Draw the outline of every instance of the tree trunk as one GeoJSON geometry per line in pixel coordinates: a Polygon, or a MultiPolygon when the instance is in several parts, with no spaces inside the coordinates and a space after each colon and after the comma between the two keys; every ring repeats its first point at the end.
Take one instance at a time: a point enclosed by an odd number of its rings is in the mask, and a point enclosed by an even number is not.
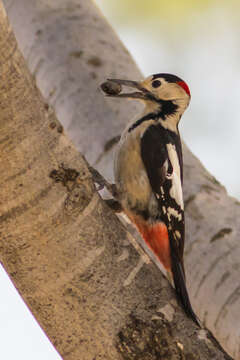
{"type": "MultiPolygon", "coordinates": [[[[1,260],[23,298],[53,343],[64,359],[134,359],[151,359],[208,358],[225,359],[229,358],[216,345],[208,340],[205,331],[196,329],[190,320],[186,318],[175,302],[173,292],[154,264],[146,262],[146,256],[141,256],[129,242],[126,234],[118,220],[104,204],[94,190],[86,164],[65,136],[51,109],[44,102],[35,87],[16,45],[15,40],[7,24],[5,14],[0,1],[0,72],[3,78],[0,84],[1,168],[1,206],[0,210],[1,238],[1,260]]],[[[42,62],[35,56],[35,74],[49,89],[58,113],[65,117],[69,133],[79,125],[81,131],[77,143],[93,162],[104,150],[104,145],[112,136],[117,134],[127,117],[129,107],[109,104],[97,90],[93,90],[105,75],[103,68],[111,76],[121,74],[115,57],[110,61],[111,47],[115,47],[119,64],[127,62],[128,56],[90,2],[82,1],[56,1],[29,2],[18,0],[18,2],[11,1],[12,18],[26,19],[24,27],[33,38],[42,36],[41,45],[45,44],[43,36],[56,42],[67,54],[68,60],[58,54],[59,66],[46,60],[43,48],[33,47],[43,58],[42,62]],[[60,39],[67,24],[74,27],[71,32],[75,37],[74,50],[69,51],[66,46],[73,47],[72,42],[62,44],[60,39]],[[69,81],[59,75],[68,62],[73,70],[68,73],[69,81]],[[76,69],[80,69],[79,83],[74,82],[76,69]],[[41,17],[42,27],[29,30],[34,22],[39,26],[41,17]],[[107,39],[107,33],[111,40],[100,47],[94,47],[107,39]],[[114,118],[120,122],[111,127],[108,122],[114,118]],[[39,11],[40,17],[28,11],[28,3],[32,11],[39,11]],[[109,46],[106,59],[101,50],[109,46]],[[80,96],[79,108],[73,105],[80,96]],[[91,38],[87,43],[85,33],[91,38]],[[26,12],[23,18],[20,10],[26,12]],[[80,40],[85,42],[85,49],[80,40]]],[[[212,257],[221,255],[221,235],[228,250],[227,256],[233,256],[229,242],[232,238],[226,239],[226,229],[220,233],[214,233],[219,223],[213,224],[208,219],[212,209],[234,203],[197,162],[188,151],[185,156],[186,163],[187,207],[192,238],[187,249],[196,264],[189,274],[191,290],[202,283],[194,303],[202,311],[210,310],[206,320],[211,325],[217,317],[209,289],[209,304],[200,304],[208,278],[204,260],[215,266],[210,273],[220,269],[220,261],[198,257],[211,245],[212,257]],[[203,237],[200,246],[197,240],[203,237]]],[[[229,341],[235,336],[229,331],[233,324],[226,325],[226,317],[220,315],[217,324],[220,334],[226,327],[230,334],[229,341]]],[[[139,75],[131,61],[125,75],[129,78],[132,66],[134,77],[139,75]]],[[[222,311],[230,304],[234,312],[235,296],[228,294],[229,299],[222,311]]],[[[99,163],[103,169],[107,157],[103,156],[99,163]]],[[[228,282],[233,278],[234,269],[228,274],[228,282]]],[[[217,282],[211,280],[211,289],[217,282]]],[[[235,218],[228,213],[229,221],[235,218]]],[[[215,304],[223,299],[216,297],[215,304]]],[[[28,60],[34,55],[29,51],[28,60]]],[[[231,261],[225,266],[233,266],[231,261]]],[[[235,236],[235,229],[230,236],[235,236]]]]}
{"type": "MultiPolygon", "coordinates": [[[[9,8],[9,15],[15,29],[20,46],[27,59],[31,71],[35,74],[38,85],[49,103],[53,104],[61,122],[80,151],[111,180],[112,176],[112,158],[114,145],[111,149],[111,140],[120,133],[126,122],[138,109],[133,102],[125,103],[104,98],[97,87],[107,77],[119,77],[137,79],[141,76],[133,61],[116,36],[91,1],[79,0],[43,0],[39,1],[25,0],[4,0],[9,8]]],[[[186,251],[185,258],[189,289],[194,307],[200,317],[225,347],[236,359],[240,359],[239,339],[240,333],[239,270],[240,249],[238,245],[240,226],[238,220],[240,213],[239,202],[227,196],[226,192],[185,147],[184,150],[185,182],[184,190],[186,206],[186,251]]]]}

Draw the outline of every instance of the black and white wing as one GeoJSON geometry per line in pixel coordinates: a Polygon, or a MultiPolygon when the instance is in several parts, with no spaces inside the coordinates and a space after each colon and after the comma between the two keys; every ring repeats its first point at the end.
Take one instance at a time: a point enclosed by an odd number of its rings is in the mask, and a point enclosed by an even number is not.
{"type": "Polygon", "coordinates": [[[199,321],[192,308],[187,291],[185,280],[185,275],[183,259],[184,243],[184,232],[185,228],[184,221],[184,210],[182,188],[182,154],[180,138],[178,134],[163,128],[160,124],[155,125],[151,125],[144,133],[141,139],[141,155],[149,180],[152,190],[156,197],[159,207],[159,219],[156,221],[161,221],[167,226],[170,246],[171,258],[171,267],[175,288],[179,298],[187,314],[199,325],[199,321]]]}
{"type": "Polygon", "coordinates": [[[157,125],[151,125],[144,133],[141,140],[141,155],[149,180],[152,190],[155,195],[159,205],[159,219],[165,223],[168,229],[172,249],[181,262],[182,261],[184,242],[184,211],[182,189],[182,157],[181,144],[179,135],[174,132],[165,129],[159,124],[157,125]]]}

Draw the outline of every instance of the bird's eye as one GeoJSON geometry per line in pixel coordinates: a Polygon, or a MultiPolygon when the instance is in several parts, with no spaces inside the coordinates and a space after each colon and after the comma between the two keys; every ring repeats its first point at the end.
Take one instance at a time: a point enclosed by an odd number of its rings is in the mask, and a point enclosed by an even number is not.
{"type": "Polygon", "coordinates": [[[154,80],[152,83],[152,87],[157,88],[161,85],[161,81],[157,80],[154,80]]]}

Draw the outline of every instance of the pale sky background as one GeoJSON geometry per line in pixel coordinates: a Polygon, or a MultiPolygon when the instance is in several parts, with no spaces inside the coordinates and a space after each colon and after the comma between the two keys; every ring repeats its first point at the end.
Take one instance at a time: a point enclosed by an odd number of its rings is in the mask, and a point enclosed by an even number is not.
{"type": "MultiPolygon", "coordinates": [[[[183,78],[189,85],[192,95],[191,105],[183,117],[180,129],[184,139],[190,148],[201,160],[207,168],[227,189],[230,194],[240,197],[239,175],[240,109],[239,105],[240,91],[240,30],[239,1],[210,1],[164,0],[96,0],[96,1],[131,53],[144,75],[162,72],[167,72],[175,74],[183,78]]],[[[59,360],[60,356],[56,352],[37,324],[12,285],[3,269],[0,269],[1,298],[0,303],[0,316],[1,320],[0,331],[1,344],[0,349],[0,359],[7,360],[59,360]]]]}

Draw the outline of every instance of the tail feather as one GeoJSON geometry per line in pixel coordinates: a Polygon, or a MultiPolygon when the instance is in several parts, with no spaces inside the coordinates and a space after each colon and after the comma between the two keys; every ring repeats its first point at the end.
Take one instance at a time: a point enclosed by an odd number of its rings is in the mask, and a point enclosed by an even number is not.
{"type": "Polygon", "coordinates": [[[183,266],[177,259],[174,261],[172,261],[172,270],[174,283],[177,295],[186,313],[197,325],[201,327],[201,326],[200,322],[193,309],[191,305],[188,293],[186,286],[184,270],[183,266]]]}
{"type": "Polygon", "coordinates": [[[177,295],[181,303],[183,308],[186,313],[197,325],[201,326],[200,322],[193,310],[191,305],[186,286],[185,279],[185,275],[183,263],[181,260],[181,252],[179,255],[179,250],[177,244],[171,231],[170,234],[170,242],[169,239],[169,231],[164,223],[160,221],[150,226],[147,222],[143,221],[141,218],[136,216],[134,218],[131,214],[127,213],[128,216],[137,227],[139,231],[146,243],[158,258],[161,263],[167,271],[168,273],[172,275],[177,295]]]}

